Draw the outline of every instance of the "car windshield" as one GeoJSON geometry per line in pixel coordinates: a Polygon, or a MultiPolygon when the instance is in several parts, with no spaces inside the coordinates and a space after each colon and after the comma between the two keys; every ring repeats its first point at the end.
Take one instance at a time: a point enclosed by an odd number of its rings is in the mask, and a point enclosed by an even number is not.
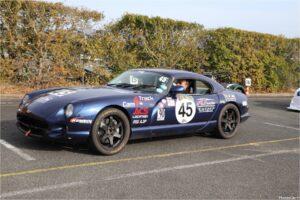
{"type": "Polygon", "coordinates": [[[168,90],[171,84],[171,78],[167,76],[154,72],[145,71],[141,70],[131,70],[133,71],[129,71],[122,73],[122,74],[115,78],[106,85],[110,86],[124,88],[126,88],[143,91],[147,92],[162,93],[166,93],[168,90]]]}

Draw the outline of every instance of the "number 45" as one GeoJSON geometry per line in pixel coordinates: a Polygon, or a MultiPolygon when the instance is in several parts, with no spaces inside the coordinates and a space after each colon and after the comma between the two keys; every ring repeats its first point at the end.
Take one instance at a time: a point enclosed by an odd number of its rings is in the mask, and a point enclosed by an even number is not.
{"type": "Polygon", "coordinates": [[[183,102],[180,107],[179,111],[179,115],[182,115],[182,117],[185,117],[185,115],[188,117],[192,115],[192,106],[191,108],[192,103],[190,102],[183,102]]]}

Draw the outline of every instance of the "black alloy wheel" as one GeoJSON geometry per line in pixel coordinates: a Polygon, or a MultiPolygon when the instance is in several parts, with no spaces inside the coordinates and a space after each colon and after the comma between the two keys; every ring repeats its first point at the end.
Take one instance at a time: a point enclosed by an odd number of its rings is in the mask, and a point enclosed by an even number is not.
{"type": "Polygon", "coordinates": [[[105,110],[98,115],[93,125],[93,128],[91,134],[91,143],[95,150],[102,154],[107,155],[111,155],[117,153],[122,150],[127,143],[128,142],[131,130],[130,129],[130,125],[127,116],[120,110],[114,108],[110,108],[105,110]]]}
{"type": "Polygon", "coordinates": [[[221,111],[219,117],[218,121],[218,125],[216,131],[215,130],[216,135],[222,138],[227,139],[231,138],[236,134],[238,125],[239,125],[240,121],[240,113],[237,107],[233,104],[229,103],[230,104],[225,105],[221,111]]]}
{"type": "Polygon", "coordinates": [[[235,130],[238,123],[237,119],[237,115],[235,110],[231,108],[228,108],[223,114],[221,118],[221,124],[224,134],[229,135],[231,135],[235,130]]]}
{"type": "Polygon", "coordinates": [[[101,120],[98,130],[98,138],[99,142],[109,148],[113,148],[119,145],[119,144],[122,140],[124,136],[124,126],[122,120],[117,116],[111,115],[101,120]]]}

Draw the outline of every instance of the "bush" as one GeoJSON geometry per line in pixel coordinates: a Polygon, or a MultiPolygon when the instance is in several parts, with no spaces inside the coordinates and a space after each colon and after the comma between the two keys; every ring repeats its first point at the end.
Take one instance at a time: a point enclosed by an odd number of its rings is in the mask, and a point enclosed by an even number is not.
{"type": "Polygon", "coordinates": [[[60,3],[49,3],[37,1],[0,1],[0,77],[15,84],[19,83],[31,86],[41,85],[41,87],[62,84],[79,83],[84,79],[86,84],[102,84],[123,71],[133,68],[148,67],[153,68],[157,67],[174,69],[182,69],[200,73],[205,71],[209,71],[223,74],[222,81],[229,82],[244,83],[245,78],[251,77],[254,90],[271,91],[277,91],[299,86],[299,38],[289,39],[283,37],[240,30],[232,28],[224,28],[213,30],[205,30],[202,25],[167,19],[130,14],[125,14],[121,19],[102,28],[96,29],[95,25],[103,19],[102,13],[88,10],[67,7],[60,3]],[[84,69],[87,66],[93,69],[92,74],[86,75],[84,69]]]}

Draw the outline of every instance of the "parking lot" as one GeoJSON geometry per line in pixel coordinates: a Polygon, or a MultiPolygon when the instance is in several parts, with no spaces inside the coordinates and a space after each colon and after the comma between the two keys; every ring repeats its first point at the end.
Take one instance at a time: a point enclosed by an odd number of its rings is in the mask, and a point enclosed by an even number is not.
{"type": "Polygon", "coordinates": [[[19,99],[5,98],[1,100],[1,138],[0,142],[1,154],[1,198],[26,199],[56,199],[69,198],[92,199],[106,198],[115,199],[197,199],[201,198],[218,199],[228,198],[243,199],[251,198],[276,199],[299,197],[299,157],[300,153],[299,142],[299,113],[285,110],[290,101],[290,97],[258,97],[249,99],[251,118],[241,125],[237,135],[228,141],[204,135],[191,135],[150,139],[146,140],[131,141],[121,153],[113,156],[104,156],[93,154],[83,145],[77,148],[44,142],[24,137],[17,129],[15,125],[15,115],[19,99]]]}

